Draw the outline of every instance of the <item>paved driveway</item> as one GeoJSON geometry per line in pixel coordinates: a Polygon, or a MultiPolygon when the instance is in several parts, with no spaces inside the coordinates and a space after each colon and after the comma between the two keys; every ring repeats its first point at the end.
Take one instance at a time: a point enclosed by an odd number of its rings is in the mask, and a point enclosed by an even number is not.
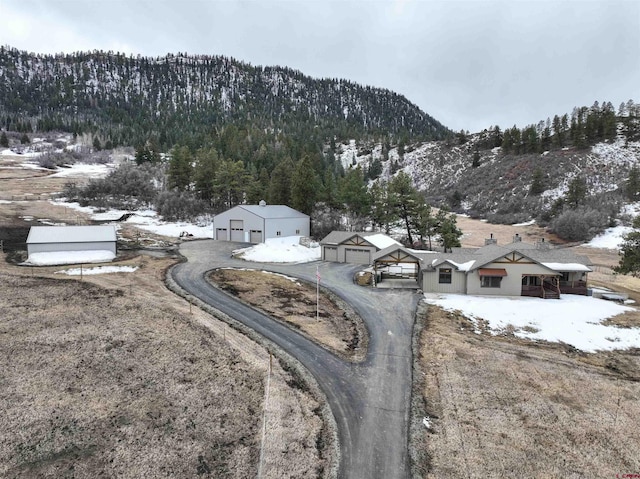
{"type": "Polygon", "coordinates": [[[393,478],[406,478],[410,477],[407,447],[411,384],[411,340],[414,314],[419,297],[415,292],[399,290],[380,290],[357,286],[351,281],[359,266],[322,262],[293,265],[259,264],[232,259],[230,253],[238,244],[205,240],[183,243],[179,251],[189,260],[173,269],[173,278],[184,289],[260,333],[299,360],[313,375],[326,396],[336,421],[341,452],[340,477],[352,479],[393,478]],[[317,264],[322,277],[322,284],[348,302],[366,323],[370,335],[369,350],[364,362],[357,364],[350,363],[329,352],[291,329],[248,307],[209,285],[204,278],[204,273],[218,267],[245,267],[279,272],[314,282],[317,264]]]}

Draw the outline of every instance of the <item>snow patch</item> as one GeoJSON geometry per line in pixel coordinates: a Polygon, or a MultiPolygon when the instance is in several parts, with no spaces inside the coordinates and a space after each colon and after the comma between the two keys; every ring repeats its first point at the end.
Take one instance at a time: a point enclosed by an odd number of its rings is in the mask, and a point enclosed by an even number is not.
{"type": "Polygon", "coordinates": [[[116,257],[113,252],[106,250],[89,250],[87,251],[74,251],[52,252],[40,252],[30,254],[27,261],[22,264],[31,265],[44,266],[70,264],[95,263],[112,261],[116,257]]]}
{"type": "Polygon", "coordinates": [[[64,274],[72,276],[87,275],[109,274],[114,273],[129,273],[134,272],[139,268],[132,266],[98,266],[100,267],[86,268],[74,268],[66,270],[57,271],[56,274],[64,274]]]}
{"type": "Polygon", "coordinates": [[[446,294],[441,295],[425,294],[427,303],[437,305],[448,311],[458,311],[473,320],[483,319],[488,322],[492,334],[499,334],[510,328],[515,328],[514,335],[525,339],[567,343],[578,349],[588,352],[603,350],[623,349],[640,347],[640,328],[620,328],[601,324],[603,320],[636,309],[611,302],[586,296],[564,295],[558,300],[519,297],[515,298],[474,296],[446,294]]]}
{"type": "Polygon", "coordinates": [[[320,259],[321,255],[321,251],[319,247],[313,248],[308,248],[299,244],[300,236],[285,237],[268,239],[264,242],[247,248],[239,249],[232,252],[233,256],[247,261],[273,263],[299,263],[315,261],[320,259]]]}

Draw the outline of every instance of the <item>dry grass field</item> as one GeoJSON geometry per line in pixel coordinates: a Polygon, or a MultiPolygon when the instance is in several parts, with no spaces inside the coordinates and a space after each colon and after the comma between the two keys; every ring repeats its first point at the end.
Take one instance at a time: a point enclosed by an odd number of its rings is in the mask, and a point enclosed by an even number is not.
{"type": "Polygon", "coordinates": [[[540,345],[520,340],[475,334],[471,326],[464,317],[430,306],[425,326],[420,337],[416,392],[422,392],[424,412],[433,420],[429,431],[423,426],[414,445],[419,457],[419,476],[426,478],[476,478],[499,477],[556,478],[612,477],[616,474],[640,472],[640,431],[636,425],[640,414],[640,355],[639,351],[584,355],[558,345],[540,345]],[[616,371],[622,364],[633,376],[616,371]]]}
{"type": "MultiPolygon", "coordinates": [[[[256,476],[261,447],[262,423],[269,355],[263,348],[169,292],[163,287],[162,274],[172,260],[137,256],[123,263],[140,267],[135,273],[84,276],[82,282],[52,273],[63,268],[19,268],[3,263],[0,267],[0,307],[4,313],[0,319],[0,407],[4,413],[0,418],[0,477],[235,477],[240,478],[256,476]]],[[[266,434],[263,453],[262,477],[322,477],[328,475],[332,444],[323,423],[319,404],[287,367],[274,360],[266,409],[266,434]]]]}
{"type": "MultiPolygon", "coordinates": [[[[428,305],[421,319],[421,334],[415,341],[414,420],[412,430],[412,454],[416,476],[427,478],[478,478],[497,477],[558,478],[611,477],[640,473],[640,430],[636,427],[640,413],[640,351],[619,351],[585,354],[565,345],[537,343],[512,337],[476,333],[467,318],[428,305]],[[428,430],[422,422],[423,415],[430,418],[431,426],[428,430]]],[[[616,275],[610,269],[618,263],[617,251],[572,247],[576,253],[588,255],[594,264],[594,272],[589,275],[590,283],[629,294],[630,298],[640,302],[640,279],[616,275]]],[[[501,245],[510,242],[517,231],[528,242],[543,237],[548,241],[559,242],[536,226],[517,227],[489,224],[460,217],[458,221],[465,234],[462,242],[467,246],[481,246],[491,232],[501,245]]],[[[640,314],[634,311],[608,321],[623,327],[640,327],[640,314]]]]}
{"type": "Polygon", "coordinates": [[[291,325],[298,329],[304,334],[340,355],[351,360],[363,360],[367,349],[367,332],[362,320],[341,301],[324,291],[320,291],[320,306],[318,314],[319,319],[316,321],[316,288],[303,282],[291,280],[282,276],[259,271],[220,269],[210,273],[209,278],[214,284],[245,302],[260,309],[275,318],[291,325]]]}

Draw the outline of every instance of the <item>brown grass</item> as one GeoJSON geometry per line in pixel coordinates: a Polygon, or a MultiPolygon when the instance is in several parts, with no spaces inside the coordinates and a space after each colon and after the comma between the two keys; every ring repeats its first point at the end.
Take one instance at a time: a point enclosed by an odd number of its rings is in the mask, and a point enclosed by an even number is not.
{"type": "MultiPolygon", "coordinates": [[[[257,472],[269,354],[264,349],[164,289],[161,276],[172,260],[137,257],[125,262],[141,267],[136,273],[85,276],[83,283],[51,275],[58,267],[36,269],[47,277],[31,276],[33,269],[0,265],[0,308],[8,313],[0,317],[0,368],[3,372],[0,423],[0,476],[93,477],[102,474],[124,477],[196,477],[250,477],[257,472]]],[[[331,456],[316,446],[324,434],[318,403],[288,370],[274,360],[267,411],[267,439],[265,443],[263,477],[316,477],[326,474],[331,456]]]]}
{"type": "Polygon", "coordinates": [[[320,290],[320,309],[316,320],[316,287],[306,283],[289,279],[282,276],[261,271],[222,269],[210,272],[209,279],[219,287],[249,304],[265,312],[276,319],[290,324],[312,339],[340,355],[352,360],[362,360],[366,353],[366,329],[361,319],[341,302],[337,305],[338,299],[324,291],[320,290]]]}
{"type": "Polygon", "coordinates": [[[428,305],[428,316],[420,337],[416,370],[416,386],[424,400],[415,402],[415,425],[424,416],[432,417],[432,430],[414,428],[413,457],[419,460],[414,466],[421,478],[540,477],[613,477],[618,474],[640,471],[640,432],[636,426],[640,411],[639,356],[631,352],[614,352],[586,355],[560,345],[539,344],[474,333],[463,327],[467,320],[458,315],[428,305]],[[631,381],[628,373],[635,374],[631,381]]]}

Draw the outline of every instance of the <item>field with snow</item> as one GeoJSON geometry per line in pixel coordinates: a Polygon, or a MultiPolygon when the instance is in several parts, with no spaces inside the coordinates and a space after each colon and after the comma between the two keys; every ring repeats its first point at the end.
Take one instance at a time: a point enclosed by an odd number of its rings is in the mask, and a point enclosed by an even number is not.
{"type": "Polygon", "coordinates": [[[602,324],[603,320],[635,310],[635,308],[592,297],[565,294],[558,300],[519,297],[515,298],[503,298],[460,295],[443,295],[425,294],[426,301],[450,311],[458,311],[470,318],[476,325],[478,333],[482,329],[479,320],[486,321],[492,334],[501,334],[511,331],[515,336],[532,340],[540,340],[565,343],[585,352],[591,352],[617,349],[640,348],[640,328],[621,328],[602,324]]]}

